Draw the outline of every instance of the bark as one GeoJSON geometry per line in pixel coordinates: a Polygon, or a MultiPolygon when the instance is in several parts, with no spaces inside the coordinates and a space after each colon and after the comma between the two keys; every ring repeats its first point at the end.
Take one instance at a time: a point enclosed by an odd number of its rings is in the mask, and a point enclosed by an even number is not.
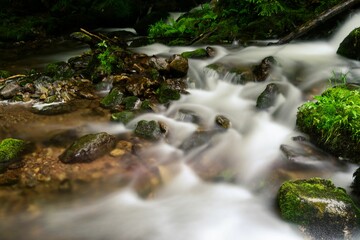
{"type": "Polygon", "coordinates": [[[338,4],[331,8],[323,12],[315,18],[311,20],[310,20],[297,28],[292,32],[279,40],[275,43],[271,43],[274,44],[279,45],[288,43],[293,40],[305,34],[311,30],[327,21],[332,18],[336,16],[344,11],[349,9],[353,6],[358,3],[360,3],[360,0],[347,0],[343,2],[338,4]]]}

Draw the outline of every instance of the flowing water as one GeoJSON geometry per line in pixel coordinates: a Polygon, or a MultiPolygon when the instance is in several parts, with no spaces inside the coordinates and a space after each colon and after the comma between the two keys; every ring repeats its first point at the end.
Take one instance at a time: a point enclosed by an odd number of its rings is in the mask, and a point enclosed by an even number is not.
{"type": "MultiPolygon", "coordinates": [[[[189,78],[190,94],[184,96],[159,113],[142,115],[128,124],[126,129],[132,129],[138,120],[143,119],[161,120],[168,125],[170,134],[169,139],[148,150],[149,154],[157,153],[156,164],[163,167],[166,184],[154,194],[151,199],[141,199],[130,187],[111,194],[84,207],[49,210],[42,225],[51,236],[59,236],[63,239],[177,240],[195,240],[282,239],[287,240],[304,238],[296,227],[282,221],[276,211],[275,202],[276,192],[281,183],[279,175],[284,172],[288,179],[317,176],[332,179],[336,185],[349,189],[355,166],[339,166],[333,162],[320,160],[315,157],[301,158],[299,163],[291,168],[285,168],[289,164],[280,149],[280,145],[285,144],[300,148],[299,144],[291,139],[302,134],[296,131],[295,124],[297,108],[315,94],[319,94],[331,83],[327,80],[335,75],[346,74],[349,82],[360,83],[360,63],[336,55],[336,50],[340,42],[360,21],[360,14],[355,14],[332,39],[315,42],[301,42],[278,46],[259,47],[213,46],[216,51],[216,57],[205,60],[190,60],[189,78]],[[266,82],[254,82],[243,85],[234,84],[239,76],[229,73],[222,75],[204,67],[215,62],[248,66],[257,64],[266,56],[274,56],[279,65],[266,82]],[[231,171],[233,178],[232,183],[216,183],[202,181],[189,166],[204,158],[210,161],[224,161],[231,171]],[[232,122],[232,127],[228,130],[209,138],[205,144],[189,151],[184,151],[181,147],[191,134],[200,126],[205,129],[215,129],[215,117],[220,114],[225,116],[232,122]],[[258,111],[255,106],[257,97],[270,82],[277,83],[281,92],[274,106],[266,111],[258,111]],[[195,113],[199,120],[199,124],[187,120],[188,115],[183,114],[184,110],[195,113]]],[[[196,49],[193,47],[169,47],[157,44],[134,49],[142,53],[166,56],[196,49]]],[[[117,128],[108,131],[115,133],[117,128]]],[[[333,158],[323,153],[329,159],[333,158]]]]}

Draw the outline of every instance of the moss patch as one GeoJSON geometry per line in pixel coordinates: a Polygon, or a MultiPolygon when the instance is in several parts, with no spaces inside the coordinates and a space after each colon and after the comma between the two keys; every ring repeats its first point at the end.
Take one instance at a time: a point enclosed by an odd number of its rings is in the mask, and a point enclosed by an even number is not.
{"type": "Polygon", "coordinates": [[[344,85],[327,89],[321,96],[315,96],[316,102],[308,102],[299,107],[297,115],[297,125],[300,130],[310,135],[310,138],[321,147],[330,152],[338,156],[344,157],[356,162],[360,162],[360,150],[359,146],[360,138],[360,92],[357,90],[350,90],[344,85]]]}

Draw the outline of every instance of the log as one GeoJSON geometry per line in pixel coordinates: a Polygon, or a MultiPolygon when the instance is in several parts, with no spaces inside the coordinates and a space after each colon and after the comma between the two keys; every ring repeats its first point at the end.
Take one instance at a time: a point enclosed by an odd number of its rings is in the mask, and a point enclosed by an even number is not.
{"type": "Polygon", "coordinates": [[[342,2],[327,10],[318,15],[317,17],[313,19],[308,21],[302,25],[297,28],[289,34],[279,40],[275,43],[270,43],[270,45],[279,45],[288,43],[293,40],[305,34],[314,28],[322,24],[326,21],[341,13],[346,10],[350,9],[353,6],[358,3],[360,3],[360,0],[347,0],[343,2],[342,2]]]}

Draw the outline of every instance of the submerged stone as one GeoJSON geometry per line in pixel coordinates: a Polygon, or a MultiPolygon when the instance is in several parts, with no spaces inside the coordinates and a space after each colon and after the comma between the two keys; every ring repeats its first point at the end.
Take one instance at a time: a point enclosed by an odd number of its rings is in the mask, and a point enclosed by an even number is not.
{"type": "Polygon", "coordinates": [[[145,139],[154,141],[158,140],[163,136],[159,123],[153,120],[150,121],[142,120],[140,121],[139,121],[134,131],[135,135],[145,139]]]}
{"type": "Polygon", "coordinates": [[[341,42],[337,51],[337,55],[338,54],[347,58],[358,60],[360,60],[360,27],[358,27],[350,32],[346,38],[341,42]]]}
{"type": "Polygon", "coordinates": [[[280,91],[279,90],[278,86],[274,83],[271,83],[267,85],[265,89],[260,95],[257,99],[256,107],[259,109],[267,109],[271,107],[275,104],[277,97],[280,91]]]}
{"type": "Polygon", "coordinates": [[[316,239],[328,239],[328,237],[335,239],[344,238],[346,233],[354,231],[357,226],[360,212],[353,201],[344,189],[336,187],[330,180],[316,178],[312,178],[307,180],[286,181],[280,188],[278,194],[278,202],[282,218],[286,220],[297,224],[303,227],[308,234],[316,239]]]}
{"type": "Polygon", "coordinates": [[[117,88],[113,88],[109,93],[108,95],[107,95],[101,100],[100,105],[105,108],[112,108],[117,106],[120,105],[123,99],[123,93],[117,88]]]}
{"type": "Polygon", "coordinates": [[[115,137],[104,132],[94,134],[89,134],[82,137],[77,140],[60,155],[59,158],[63,163],[79,163],[90,162],[94,160],[99,157],[100,157],[109,152],[115,147],[116,141],[115,137]]]}
{"type": "Polygon", "coordinates": [[[0,143],[0,173],[6,171],[7,167],[11,164],[19,160],[22,154],[26,147],[26,142],[22,140],[18,139],[9,138],[2,140],[0,143]]]}
{"type": "Polygon", "coordinates": [[[135,114],[133,112],[129,111],[121,111],[123,112],[113,113],[111,116],[111,120],[113,121],[120,122],[124,124],[126,124],[132,120],[135,116],[135,114]]]}
{"type": "Polygon", "coordinates": [[[179,100],[181,95],[180,94],[178,90],[176,90],[165,84],[162,84],[160,88],[158,88],[156,92],[157,96],[158,99],[160,103],[167,103],[173,100],[179,100]]]}
{"type": "Polygon", "coordinates": [[[189,58],[200,59],[209,57],[208,52],[207,53],[206,49],[201,48],[191,51],[184,52],[180,55],[185,58],[189,58]]]}

